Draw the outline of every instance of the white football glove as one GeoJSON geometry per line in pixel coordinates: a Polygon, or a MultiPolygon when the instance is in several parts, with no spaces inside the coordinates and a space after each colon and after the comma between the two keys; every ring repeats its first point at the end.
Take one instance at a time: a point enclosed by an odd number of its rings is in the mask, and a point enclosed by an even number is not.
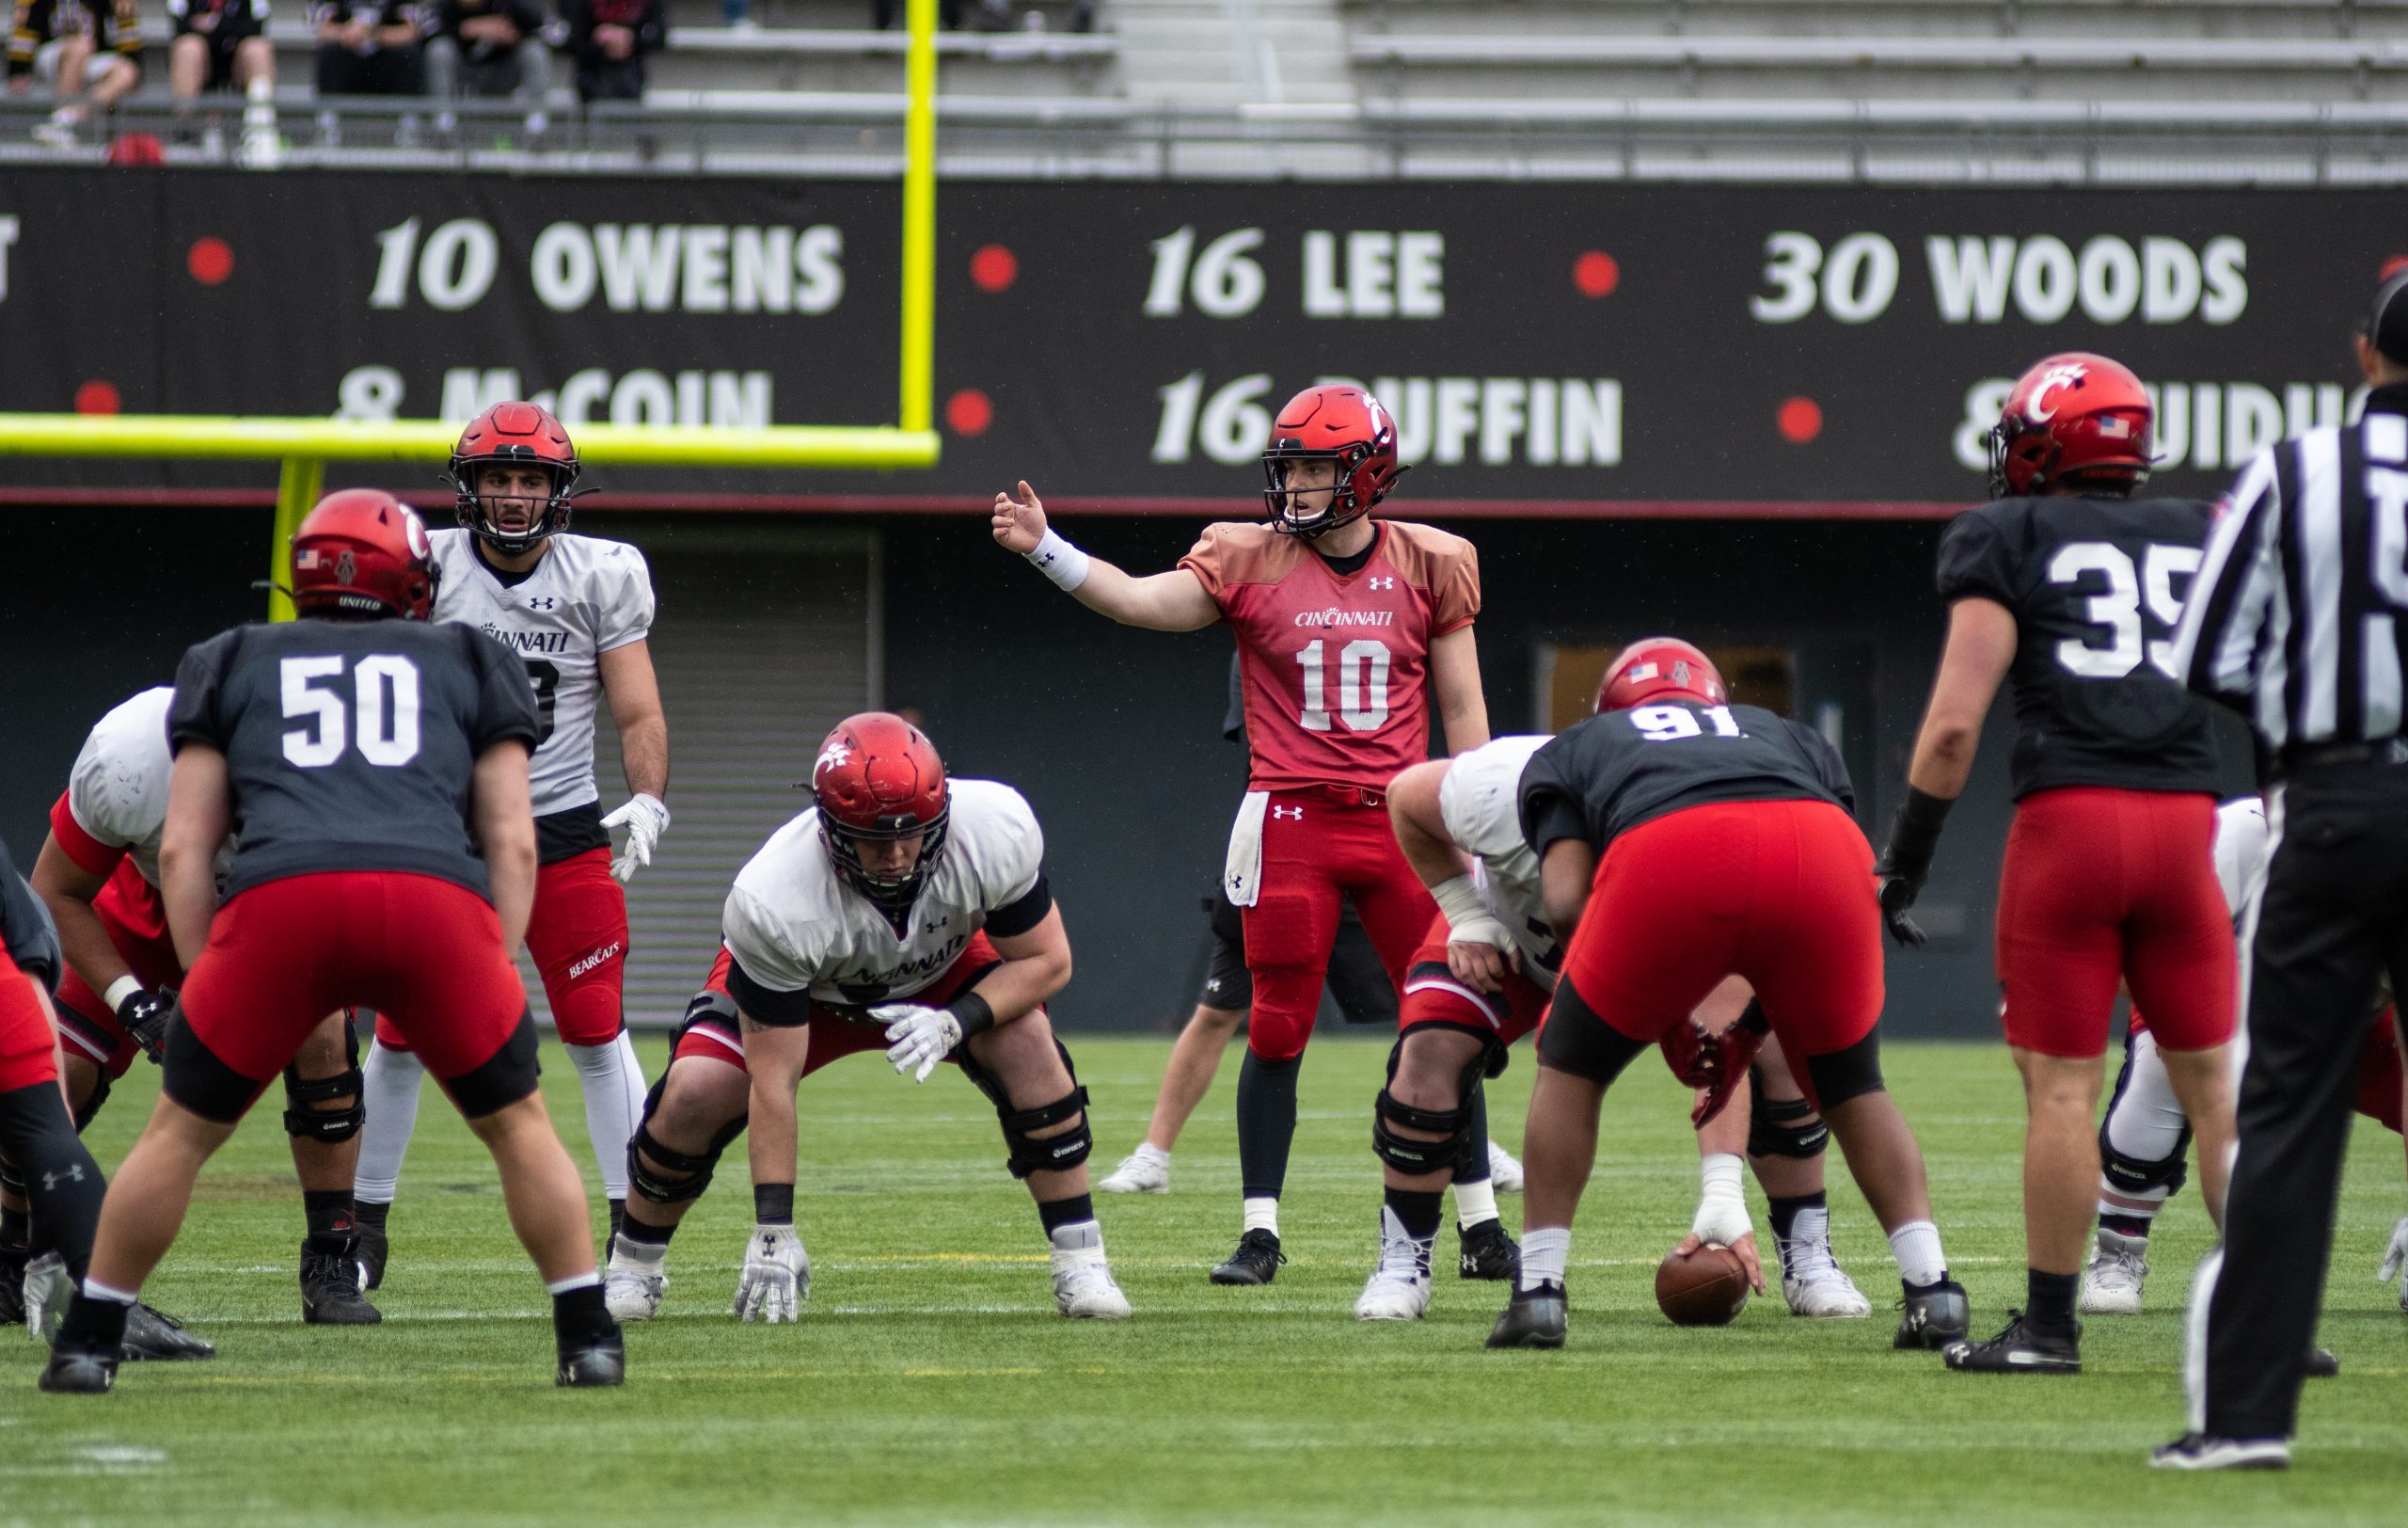
{"type": "Polygon", "coordinates": [[[799,1304],[809,1293],[810,1270],[808,1255],[795,1228],[790,1225],[756,1225],[737,1286],[733,1310],[746,1323],[758,1317],[766,1324],[799,1321],[799,1304]]]}
{"type": "Polygon", "coordinates": [[[33,1260],[25,1268],[22,1288],[24,1325],[30,1337],[37,1342],[51,1343],[77,1287],[60,1254],[53,1251],[33,1260]]]}
{"type": "MultiPolygon", "coordinates": [[[[2376,1271],[2377,1281],[2388,1282],[2408,1267],[2408,1217],[2403,1217],[2395,1227],[2388,1245],[2376,1271]]],[[[2403,1281],[2401,1297],[2403,1309],[2408,1309],[2408,1281],[2403,1281]]]]}
{"type": "Polygon", "coordinates": [[[656,845],[671,820],[670,810],[659,798],[641,791],[601,820],[606,829],[623,826],[627,830],[624,849],[612,856],[611,874],[624,884],[629,882],[636,870],[650,864],[656,845]]]}
{"type": "Polygon", "coordinates": [[[885,1035],[890,1044],[885,1056],[898,1074],[911,1074],[915,1083],[927,1080],[937,1065],[963,1041],[959,1020],[948,1011],[904,1002],[877,1005],[870,1010],[872,1019],[885,1026],[885,1035]]]}

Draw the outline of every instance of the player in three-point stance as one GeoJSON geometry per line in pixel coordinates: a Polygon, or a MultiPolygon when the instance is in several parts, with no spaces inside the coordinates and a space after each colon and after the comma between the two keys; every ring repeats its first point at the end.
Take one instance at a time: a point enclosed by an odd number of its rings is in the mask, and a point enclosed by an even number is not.
{"type": "Polygon", "coordinates": [[[1942,535],[1936,582],[1951,612],[1945,646],[1880,874],[1883,914],[1902,945],[1923,943],[1909,911],[1926,879],[1944,818],[1968,781],[1983,723],[2000,683],[2011,678],[2019,724],[2011,776],[2018,805],[2002,872],[1995,943],[2004,1027],[2026,1090],[2028,1120],[2023,1173],[2029,1300],[1994,1340],[1953,1345],[1943,1356],[1952,1370],[2079,1373],[2076,1298],[2100,1166],[2095,1120],[2118,981],[2148,1014],[2171,1086],[2198,1137],[2203,1199],[2220,1222],[2235,1106],[2227,1044],[2235,1027],[2238,972],[2233,929],[2215,877],[2211,845],[2220,774],[2209,715],[2167,668],[2185,582],[2199,567],[2212,510],[2204,501],[2129,499],[2150,469],[2151,404],[2143,384],[2116,361],[2075,352],[2045,358],[2016,382],[1991,437],[1993,502],[1957,517],[1942,535]]]}
{"type": "Polygon", "coordinates": [[[512,959],[534,890],[536,856],[526,765],[538,727],[523,668],[504,646],[467,628],[427,625],[437,575],[423,523],[387,493],[353,489],[329,496],[301,522],[290,557],[296,622],[235,628],[190,649],[182,663],[166,726],[176,756],[159,867],[171,937],[188,974],[165,1044],[163,1096],[104,1201],[88,1274],[62,1321],[41,1388],[88,1393],[112,1388],[129,1309],[180,1229],[200,1170],[327,1012],[359,1004],[393,1019],[496,1158],[512,1223],[552,1293],[560,1385],[618,1385],[625,1358],[594,1266],[582,1186],[538,1093],[533,1025],[512,959]],[[220,902],[214,861],[236,822],[242,830],[220,902]]]}
{"type": "Polygon", "coordinates": [[[61,1315],[73,1287],[87,1270],[104,1186],[100,1170],[80,1139],[61,1089],[59,1045],[45,991],[58,980],[65,963],[57,938],[27,884],[21,880],[5,842],[0,842],[0,1150],[16,1167],[32,1211],[15,1210],[8,1234],[19,1242],[6,1291],[35,1335],[44,1337],[61,1315]]]}
{"type": "MultiPolygon", "coordinates": [[[[1545,922],[1539,860],[1523,836],[1516,801],[1522,772],[1548,735],[1500,737],[1453,758],[1415,764],[1389,784],[1388,805],[1398,843],[1439,906],[1405,984],[1392,1078],[1380,1098],[1379,1142],[1391,1186],[1425,1189],[1443,1185],[1394,1160],[1426,1150],[1440,1129],[1415,1129],[1416,1115],[1448,1115],[1511,1045],[1538,1027],[1558,977],[1562,953],[1545,922]]],[[[1782,1074],[1777,1041],[1751,1072],[1746,1060],[1699,1128],[1705,1188],[1686,1249],[1709,1241],[1738,1250],[1758,1288],[1763,1281],[1740,1181],[1741,1152],[1748,1153],[1771,1202],[1785,1300],[1800,1316],[1865,1316],[1871,1305],[1839,1266],[1830,1246],[1821,1159],[1829,1130],[1782,1074]],[[1751,1107],[1722,1114],[1728,1092],[1751,1083],[1751,1107]]],[[[1411,1318],[1426,1307],[1429,1286],[1406,1247],[1391,1249],[1356,1309],[1366,1318],[1411,1318]]],[[[1739,1034],[1751,1052],[1766,1043],[1752,1026],[1739,1034]]],[[[1676,1026],[1672,1033],[1695,1046],[1704,1032],[1676,1026]]]]}
{"type": "MultiPolygon", "coordinates": [[[[170,939],[159,889],[158,853],[166,816],[171,761],[166,724],[173,689],[163,685],[141,692],[109,711],[90,731],[56,804],[31,879],[56,924],[69,966],[56,994],[67,1090],[80,1126],[87,1125],[138,1053],[159,1061],[173,997],[185,974],[170,939]]],[[[307,1231],[298,1267],[305,1323],[371,1325],[382,1317],[360,1293],[352,1182],[364,1114],[354,1017],[342,1011],[328,1015],[310,1035],[283,1078],[288,1104],[282,1118],[303,1197],[307,1231]]],[[[129,1323],[125,1349],[128,1357],[206,1357],[209,1346],[143,1309],[129,1323]]]]}
{"type": "MultiPolygon", "coordinates": [[[[1397,847],[1383,805],[1389,780],[1428,755],[1429,689],[1434,689],[1450,753],[1478,746],[1488,738],[1472,625],[1481,602],[1477,556],[1469,542],[1426,526],[1370,517],[1400,474],[1394,422],[1375,399],[1352,385],[1321,385],[1298,394],[1280,409],[1264,454],[1268,522],[1212,524],[1174,570],[1140,578],[1081,551],[1049,528],[1041,503],[1026,483],[994,501],[993,536],[1089,608],[1129,626],[1185,632],[1226,619],[1236,631],[1243,670],[1250,785],[1233,829],[1224,883],[1242,914],[1254,999],[1237,1100],[1244,1225],[1236,1251],[1211,1273],[1216,1284],[1268,1284],[1283,1260],[1276,1216],[1296,1116],[1296,1069],[1316,1016],[1341,899],[1351,899],[1398,989],[1436,909],[1397,847]]],[[[1439,1193],[1391,1189],[1382,1217],[1384,1244],[1402,1236],[1426,1249],[1440,1224],[1439,1193]]],[[[1477,1234],[1509,1243],[1500,1222],[1488,1218],[1477,1234]]],[[[1466,1231],[1464,1260],[1490,1261],[1466,1231]]],[[[1467,1131],[1468,1118],[1440,1128],[1447,1136],[1467,1131]]]]}
{"type": "MultiPolygon", "coordinates": [[[[431,533],[440,579],[433,619],[476,626],[520,657],[536,698],[539,732],[531,769],[540,867],[526,938],[563,1047],[580,1077],[589,1138],[615,1225],[626,1192],[626,1150],[642,1108],[645,1082],[623,1020],[623,980],[629,929],[623,883],[646,863],[667,824],[668,732],[647,640],[656,607],[645,561],[632,545],[568,533],[572,488],[580,470],[574,445],[558,420],[531,403],[497,404],[466,426],[451,460],[459,527],[431,533]],[[630,800],[606,817],[599,812],[594,757],[595,711],[606,701],[613,716],[630,800]],[[626,848],[613,858],[609,828],[626,827],[626,848]]],[[[372,1288],[382,1281],[388,1250],[387,1219],[413,1128],[423,1070],[391,1025],[380,1023],[366,1070],[371,1105],[358,1173],[359,1213],[372,1288]]]]}
{"type": "Polygon", "coordinates": [[[1725,704],[1725,685],[1703,654],[1685,642],[1660,637],[1631,645],[1608,670],[1599,712],[1533,753],[1518,783],[1523,836],[1539,858],[1543,906],[1566,952],[1538,1047],[1540,1066],[1525,1134],[1526,1202],[1523,1260],[1514,1296],[1487,1340],[1490,1346],[1560,1346],[1566,1330],[1565,1276],[1572,1218],[1593,1162],[1602,1096],[1632,1058],[1678,1026],[1730,974],[1749,981],[1798,1078],[1840,1141],[1852,1174],[1888,1234],[1901,1275],[1905,1310],[1894,1345],[1929,1348],[1962,1337],[1969,1324],[1965,1290],[1950,1279],[1931,1212],[1921,1149],[1881,1079],[1877,1026],[1883,999],[1880,925],[1867,842],[1852,819],[1853,791],[1837,753],[1820,734],[1758,708],[1725,704]]]}
{"type": "Polygon", "coordinates": [[[1084,1090],[1042,1008],[1070,979],[1071,949],[1044,872],[1042,833],[1022,796],[997,781],[949,780],[935,748],[918,729],[891,713],[866,712],[843,721],[824,740],[812,772],[813,806],[778,830],[739,873],[724,906],[724,947],[673,1044],[673,1063],[650,1095],[628,1155],[633,1196],[613,1244],[607,1282],[610,1310],[623,1320],[651,1319],[663,1297],[667,1248],[677,1224],[708,1185],[721,1154],[747,1126],[756,1219],[733,1305],[742,1319],[794,1320],[810,1286],[810,1260],[794,1224],[798,1089],[804,1076],[840,1057],[882,1047],[897,1073],[924,1082],[942,1060],[955,1063],[997,1107],[1012,1175],[1026,1182],[1049,1242],[1055,1305],[1069,1318],[1125,1319],[1131,1309],[1110,1273],[1084,1166],[1092,1147],[1084,1090]]]}

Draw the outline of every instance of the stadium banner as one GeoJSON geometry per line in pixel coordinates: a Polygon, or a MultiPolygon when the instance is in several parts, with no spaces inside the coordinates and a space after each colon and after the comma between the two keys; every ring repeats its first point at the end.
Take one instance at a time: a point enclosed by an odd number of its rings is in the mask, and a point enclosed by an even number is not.
{"type": "MultiPolygon", "coordinates": [[[[1983,496],[1986,431],[2012,376],[2047,353],[2095,349],[2130,363],[2158,392],[2163,489],[2212,495],[2258,446],[2353,406],[2348,340],[2384,263],[2408,252],[2390,192],[1938,190],[1580,183],[960,183],[941,191],[937,398],[945,460],[925,474],[609,472],[605,489],[868,497],[897,507],[968,507],[1022,477],[1068,508],[1192,511],[1253,496],[1270,413],[1293,390],[1325,377],[1369,384],[1394,414],[1411,475],[1400,492],[1439,512],[1932,514],[1983,496]]],[[[11,168],[0,195],[0,409],[465,418],[496,397],[531,394],[576,422],[887,423],[895,418],[899,205],[894,185],[848,181],[11,168]]],[[[0,485],[252,485],[258,466],[7,461],[0,485]]]]}

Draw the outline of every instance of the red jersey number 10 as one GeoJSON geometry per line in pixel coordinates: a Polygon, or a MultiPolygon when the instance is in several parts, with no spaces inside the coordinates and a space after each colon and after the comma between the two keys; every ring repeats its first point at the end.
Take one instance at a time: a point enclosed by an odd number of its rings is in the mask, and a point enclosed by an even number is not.
{"type": "MultiPolygon", "coordinates": [[[[1346,643],[1338,652],[1337,676],[1338,716],[1349,730],[1363,732],[1378,730],[1389,718],[1388,685],[1392,656],[1385,644],[1375,639],[1360,638],[1346,643]]],[[[1315,639],[1294,655],[1304,671],[1301,727],[1310,732],[1331,731],[1324,639],[1315,639]]]]}

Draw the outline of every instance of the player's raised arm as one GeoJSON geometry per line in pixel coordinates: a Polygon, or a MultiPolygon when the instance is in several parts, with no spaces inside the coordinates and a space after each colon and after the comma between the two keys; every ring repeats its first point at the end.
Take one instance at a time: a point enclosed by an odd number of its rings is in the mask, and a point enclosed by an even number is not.
{"type": "Polygon", "coordinates": [[[1135,576],[1079,549],[1048,527],[1041,501],[1026,481],[1020,481],[1015,491],[996,494],[991,529],[997,544],[1026,558],[1046,577],[1087,607],[1125,625],[1167,631],[1196,630],[1213,624],[1222,614],[1200,580],[1184,567],[1149,576],[1135,576]]]}

